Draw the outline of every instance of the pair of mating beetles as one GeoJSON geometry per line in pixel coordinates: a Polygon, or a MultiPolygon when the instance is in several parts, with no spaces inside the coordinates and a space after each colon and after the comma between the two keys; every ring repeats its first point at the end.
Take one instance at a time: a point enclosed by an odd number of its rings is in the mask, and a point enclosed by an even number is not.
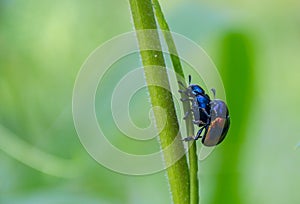
{"type": "Polygon", "coordinates": [[[192,109],[186,113],[184,119],[186,119],[189,114],[193,113],[194,118],[193,123],[199,126],[200,128],[195,136],[186,137],[182,140],[186,141],[196,140],[202,137],[202,143],[206,146],[213,146],[217,145],[223,141],[228,131],[230,125],[230,121],[229,112],[227,106],[224,101],[215,98],[215,89],[211,89],[215,99],[212,100],[210,98],[200,86],[198,85],[191,84],[191,77],[189,74],[189,86],[185,87],[182,83],[178,82],[184,87],[184,90],[179,90],[180,93],[184,93],[187,97],[181,99],[182,101],[191,100],[192,102],[192,109]],[[203,135],[202,135],[203,129],[204,131],[203,135]]]}

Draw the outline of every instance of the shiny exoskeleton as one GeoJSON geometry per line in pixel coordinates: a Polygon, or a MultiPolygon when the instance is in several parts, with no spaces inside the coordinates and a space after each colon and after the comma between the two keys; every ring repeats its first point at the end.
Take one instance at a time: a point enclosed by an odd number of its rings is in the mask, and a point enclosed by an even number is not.
{"type": "MultiPolygon", "coordinates": [[[[217,145],[223,141],[229,129],[230,123],[229,111],[225,102],[219,99],[215,99],[211,100],[209,96],[205,92],[199,85],[190,84],[191,80],[191,76],[189,76],[189,86],[183,90],[179,90],[179,92],[183,93],[188,97],[181,100],[192,100],[192,109],[186,113],[185,118],[192,112],[194,117],[193,123],[199,126],[200,128],[195,136],[188,137],[184,138],[184,141],[196,140],[202,137],[202,143],[206,146],[213,146],[217,145]],[[203,130],[205,132],[202,134],[203,130]]],[[[215,91],[216,90],[212,89],[214,96],[215,98],[215,91]]]]}

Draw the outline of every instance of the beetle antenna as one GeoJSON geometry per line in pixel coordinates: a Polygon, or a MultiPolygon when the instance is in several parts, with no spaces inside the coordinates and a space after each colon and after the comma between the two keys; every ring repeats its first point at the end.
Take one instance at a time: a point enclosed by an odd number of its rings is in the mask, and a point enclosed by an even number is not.
{"type": "Polygon", "coordinates": [[[216,91],[213,87],[211,90],[213,94],[215,100],[216,96],[216,91]]]}
{"type": "Polygon", "coordinates": [[[182,81],[178,81],[178,84],[184,88],[186,88],[186,87],[182,81]]]}
{"type": "Polygon", "coordinates": [[[189,77],[189,86],[191,83],[191,75],[187,76],[189,77]]]}

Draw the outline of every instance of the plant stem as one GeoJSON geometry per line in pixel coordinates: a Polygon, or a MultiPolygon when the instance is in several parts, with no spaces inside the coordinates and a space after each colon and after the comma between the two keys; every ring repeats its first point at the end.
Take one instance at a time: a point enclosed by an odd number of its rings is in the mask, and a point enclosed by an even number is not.
{"type": "MultiPolygon", "coordinates": [[[[163,113],[158,109],[154,108],[153,110],[157,128],[161,131],[159,136],[162,150],[169,146],[172,142],[176,141],[176,148],[170,151],[164,152],[164,158],[166,166],[169,166],[174,160],[178,154],[184,152],[183,142],[175,139],[177,135],[180,136],[178,123],[171,92],[165,88],[170,87],[162,51],[158,33],[151,0],[129,0],[134,24],[137,34],[138,41],[146,79],[150,96],[152,107],[159,107],[164,109],[166,117],[163,117],[163,113]],[[150,36],[141,31],[145,29],[155,29],[150,36]],[[160,50],[143,50],[144,45],[146,47],[153,47],[160,48],[160,50]],[[157,86],[153,86],[153,84],[164,84],[164,87],[157,86]]],[[[168,179],[173,200],[173,203],[178,204],[187,204],[190,202],[189,183],[189,172],[186,157],[182,156],[181,158],[167,169],[168,179]]]]}
{"type": "MultiPolygon", "coordinates": [[[[173,38],[168,25],[162,11],[158,0],[152,0],[155,10],[156,17],[160,27],[163,32],[169,51],[174,69],[177,74],[177,80],[186,85],[185,81],[182,81],[182,79],[185,79],[184,74],[177,51],[173,38]]],[[[190,198],[191,204],[199,204],[199,194],[198,171],[198,161],[196,151],[196,144],[194,140],[189,142],[193,144],[189,144],[190,148],[189,149],[189,153],[190,175],[190,198]]],[[[190,113],[186,120],[186,124],[187,136],[194,136],[194,127],[191,114],[190,113]]],[[[189,101],[183,101],[183,109],[185,113],[190,110],[191,106],[189,101]]],[[[182,98],[186,97],[182,92],[181,96],[182,98]]]]}

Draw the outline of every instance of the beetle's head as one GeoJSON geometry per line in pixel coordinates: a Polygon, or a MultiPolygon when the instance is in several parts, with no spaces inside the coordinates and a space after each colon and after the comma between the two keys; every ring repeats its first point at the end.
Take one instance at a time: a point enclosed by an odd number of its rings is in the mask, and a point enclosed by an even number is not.
{"type": "Polygon", "coordinates": [[[204,95],[205,93],[205,92],[199,85],[195,85],[191,84],[190,86],[189,84],[189,90],[190,88],[191,92],[194,96],[199,95],[204,95]]]}
{"type": "Polygon", "coordinates": [[[191,84],[191,75],[189,75],[189,84],[188,88],[191,94],[195,96],[200,95],[204,95],[205,93],[205,92],[199,85],[191,84]]]}

